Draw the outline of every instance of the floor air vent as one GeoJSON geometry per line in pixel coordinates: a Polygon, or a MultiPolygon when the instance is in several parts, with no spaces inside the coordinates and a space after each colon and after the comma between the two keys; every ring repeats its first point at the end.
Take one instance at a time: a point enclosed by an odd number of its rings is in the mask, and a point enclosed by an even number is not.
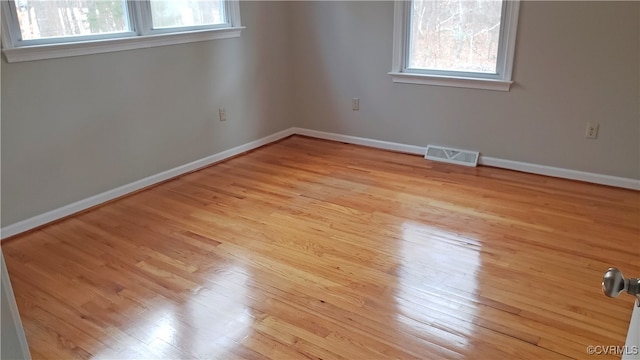
{"type": "Polygon", "coordinates": [[[475,167],[477,164],[479,152],[464,150],[450,148],[432,145],[427,145],[427,149],[424,157],[429,160],[444,162],[462,165],[466,166],[475,167]]]}

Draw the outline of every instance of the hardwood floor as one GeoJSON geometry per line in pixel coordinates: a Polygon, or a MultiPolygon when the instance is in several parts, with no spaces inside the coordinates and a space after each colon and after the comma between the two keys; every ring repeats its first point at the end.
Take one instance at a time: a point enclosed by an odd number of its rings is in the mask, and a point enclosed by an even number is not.
{"type": "Polygon", "coordinates": [[[604,270],[616,265],[628,276],[640,276],[640,196],[638,192],[484,167],[468,168],[425,161],[420,157],[301,137],[293,137],[8,241],[2,245],[33,358],[116,358],[375,359],[388,358],[411,359],[585,359],[587,345],[623,345],[633,304],[632,297],[606,298],[599,288],[604,270]]]}

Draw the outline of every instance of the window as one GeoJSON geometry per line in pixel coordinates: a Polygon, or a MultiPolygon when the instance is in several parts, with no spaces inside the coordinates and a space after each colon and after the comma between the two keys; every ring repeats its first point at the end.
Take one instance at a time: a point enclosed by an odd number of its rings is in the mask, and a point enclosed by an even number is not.
{"type": "Polygon", "coordinates": [[[241,31],[238,1],[232,0],[21,0],[2,1],[3,21],[2,46],[5,56],[9,62],[35,60],[107,52],[233,37],[239,36],[241,31]]]}
{"type": "Polygon", "coordinates": [[[395,1],[393,61],[391,75],[394,82],[460,87],[508,91],[512,83],[511,78],[519,4],[519,0],[413,0],[413,1],[395,1]]]}
{"type": "Polygon", "coordinates": [[[20,40],[26,44],[33,44],[60,41],[55,38],[74,38],[91,35],[125,33],[130,32],[130,26],[126,17],[126,1],[101,1],[80,3],[71,1],[37,1],[19,0],[10,6],[16,10],[16,17],[20,31],[20,40]],[[103,15],[98,17],[98,13],[103,15]]]}
{"type": "Polygon", "coordinates": [[[224,6],[224,1],[192,1],[160,0],[150,0],[151,7],[152,23],[154,29],[182,27],[203,27],[224,25],[225,21],[224,6]]]}

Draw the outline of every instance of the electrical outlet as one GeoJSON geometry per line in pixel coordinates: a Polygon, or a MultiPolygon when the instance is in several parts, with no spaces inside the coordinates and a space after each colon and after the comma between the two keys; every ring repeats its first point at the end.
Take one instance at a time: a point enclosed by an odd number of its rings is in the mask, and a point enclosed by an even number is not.
{"type": "Polygon", "coordinates": [[[353,98],[352,101],[352,110],[355,111],[359,111],[359,98],[353,98]]]}
{"type": "Polygon", "coordinates": [[[225,108],[219,108],[219,121],[223,122],[227,120],[226,116],[226,112],[225,108]]]}
{"type": "Polygon", "coordinates": [[[598,135],[599,125],[600,124],[594,123],[587,123],[586,127],[585,136],[586,138],[591,139],[596,139],[598,135]]]}

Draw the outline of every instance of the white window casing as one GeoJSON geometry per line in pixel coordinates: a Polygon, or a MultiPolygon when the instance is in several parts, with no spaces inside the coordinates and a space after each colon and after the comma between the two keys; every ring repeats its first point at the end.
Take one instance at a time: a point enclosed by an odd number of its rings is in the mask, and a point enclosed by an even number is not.
{"type": "Polygon", "coordinates": [[[202,41],[239,37],[243,28],[241,24],[239,4],[239,0],[226,0],[225,5],[226,23],[208,26],[179,27],[163,29],[153,29],[151,25],[151,16],[148,1],[127,1],[128,17],[130,31],[106,34],[86,35],[71,37],[30,40],[22,41],[14,1],[1,1],[2,19],[2,52],[9,63],[16,62],[49,59],[111,52],[202,41]]]}
{"type": "Polygon", "coordinates": [[[508,91],[513,83],[512,74],[520,0],[504,0],[501,20],[497,61],[495,74],[448,71],[433,71],[407,68],[409,48],[409,35],[411,20],[411,1],[395,0],[394,5],[393,47],[392,68],[389,74],[395,83],[402,83],[443,86],[504,91],[508,91]]]}

